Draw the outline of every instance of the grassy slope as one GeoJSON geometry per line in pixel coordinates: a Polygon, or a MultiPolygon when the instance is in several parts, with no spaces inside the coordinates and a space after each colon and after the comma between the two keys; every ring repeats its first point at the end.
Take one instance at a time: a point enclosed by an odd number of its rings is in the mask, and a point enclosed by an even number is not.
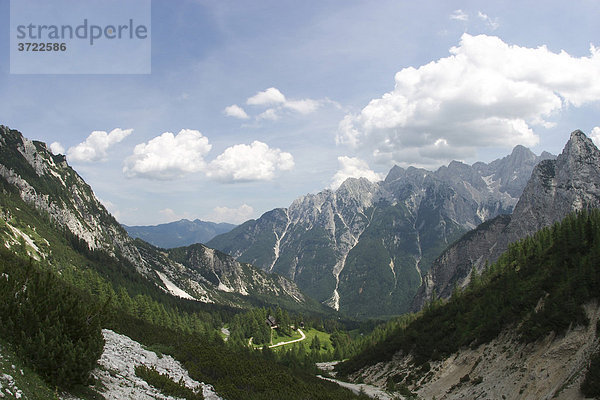
{"type": "MultiPolygon", "coordinates": [[[[330,334],[312,328],[308,329],[302,329],[302,330],[307,338],[302,341],[276,347],[276,351],[286,351],[292,348],[298,343],[302,345],[302,349],[307,353],[311,352],[310,346],[315,336],[318,336],[321,344],[321,348],[318,353],[324,354],[333,350],[330,339],[329,340],[330,334]]],[[[287,336],[273,335],[273,344],[280,342],[298,339],[302,336],[298,333],[296,333],[292,336],[287,336]]]]}

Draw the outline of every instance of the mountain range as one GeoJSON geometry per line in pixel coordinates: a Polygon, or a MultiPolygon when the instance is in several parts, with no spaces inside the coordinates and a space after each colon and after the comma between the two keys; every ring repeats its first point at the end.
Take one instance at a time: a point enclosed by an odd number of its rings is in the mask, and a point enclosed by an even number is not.
{"type": "Polygon", "coordinates": [[[591,140],[580,130],[575,130],[561,153],[556,159],[548,159],[541,162],[536,166],[512,214],[502,215],[483,224],[467,234],[447,249],[433,264],[413,302],[413,310],[419,310],[433,295],[447,299],[455,287],[463,287],[469,282],[472,271],[481,272],[487,264],[495,262],[511,243],[530,235],[545,227],[561,220],[570,212],[600,207],[600,152],[591,140]]]}
{"type": "Polygon", "coordinates": [[[232,230],[236,225],[225,223],[218,223],[203,221],[198,219],[191,221],[187,219],[181,219],[181,220],[168,223],[149,226],[131,226],[123,225],[128,234],[134,238],[139,238],[155,246],[162,248],[173,248],[187,246],[198,243],[206,243],[214,237],[220,234],[226,233],[232,230]]]}
{"type": "MultiPolygon", "coordinates": [[[[64,155],[53,155],[44,143],[29,140],[19,132],[0,125],[0,182],[2,186],[1,199],[0,237],[7,248],[18,249],[36,260],[57,258],[60,249],[67,244],[87,253],[104,254],[123,268],[127,265],[133,278],[147,280],[168,293],[188,299],[237,307],[246,307],[259,304],[283,304],[293,308],[302,308],[313,303],[303,295],[295,284],[282,276],[266,273],[250,265],[240,262],[225,254],[199,244],[166,251],[140,240],[134,240],[96,198],[91,188],[68,164],[64,155]],[[70,243],[64,244],[65,234],[70,243]]],[[[59,263],[62,269],[74,261],[64,260],[59,263]]]]}
{"type": "MultiPolygon", "coordinates": [[[[25,203],[46,214],[51,221],[72,233],[92,251],[104,251],[114,258],[126,260],[139,273],[166,291],[184,297],[234,306],[271,302],[316,307],[310,298],[350,316],[359,318],[386,317],[421,308],[434,295],[448,298],[455,286],[465,286],[473,267],[479,272],[488,263],[495,261],[510,243],[558,220],[577,208],[597,204],[597,149],[581,131],[574,132],[559,158],[545,152],[538,156],[523,146],[516,146],[510,155],[489,163],[480,162],[470,165],[455,161],[435,171],[394,166],[383,181],[349,178],[338,188],[300,197],[287,208],[275,209],[215,237],[206,243],[162,250],[146,242],[132,239],[95,197],[91,189],[67,164],[64,156],[51,154],[43,143],[30,141],[16,131],[2,127],[2,160],[0,174],[25,203]]],[[[154,227],[125,227],[161,238],[163,244],[174,238],[192,237],[205,228],[228,229],[232,226],[183,220],[154,227]]],[[[7,218],[7,244],[22,239],[35,245],[28,250],[34,257],[45,257],[44,250],[7,218]]]]}
{"type": "Polygon", "coordinates": [[[412,300],[434,261],[446,247],[483,222],[500,215],[512,213],[536,163],[556,158],[545,152],[538,156],[523,146],[516,146],[510,155],[487,164],[480,162],[470,165],[455,161],[433,172],[424,169],[392,167],[384,181],[373,183],[364,178],[349,178],[336,190],[327,190],[298,198],[287,208],[277,208],[212,239],[207,245],[226,252],[241,261],[253,264],[268,272],[275,272],[290,278],[306,293],[324,304],[353,317],[382,317],[399,314],[409,310],[412,300]]]}

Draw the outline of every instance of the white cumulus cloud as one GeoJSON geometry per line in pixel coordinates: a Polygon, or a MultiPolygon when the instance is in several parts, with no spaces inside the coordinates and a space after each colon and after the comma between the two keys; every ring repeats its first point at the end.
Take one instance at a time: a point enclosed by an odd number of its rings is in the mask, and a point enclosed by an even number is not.
{"type": "Polygon", "coordinates": [[[279,116],[276,110],[277,109],[269,108],[262,113],[260,114],[256,117],[258,120],[265,119],[274,121],[280,118],[279,117],[279,116]]]}
{"type": "MultiPolygon", "coordinates": [[[[339,108],[338,104],[328,99],[323,99],[317,100],[308,98],[302,99],[288,99],[278,88],[272,87],[262,91],[247,99],[246,103],[249,105],[263,107],[264,111],[255,116],[257,120],[270,120],[274,121],[287,114],[297,114],[306,115],[314,112],[320,107],[325,104],[332,104],[339,108]]],[[[234,117],[233,113],[248,116],[245,111],[236,105],[234,105],[226,108],[226,114],[234,117]]]]}
{"type": "Polygon", "coordinates": [[[265,143],[256,140],[250,144],[238,144],[228,147],[219,155],[211,161],[206,158],[212,147],[208,139],[197,130],[183,129],[176,135],[170,132],[166,132],[144,143],[136,145],[132,154],[124,162],[123,172],[128,177],[132,178],[136,177],[157,180],[165,180],[176,179],[192,173],[201,173],[212,179],[224,182],[270,180],[277,176],[278,172],[292,169],[294,165],[293,155],[276,148],[271,148],[265,143]]]}
{"type": "Polygon", "coordinates": [[[286,99],[285,96],[276,88],[272,87],[265,90],[266,91],[259,92],[255,95],[247,99],[247,105],[269,105],[281,103],[285,103],[286,99]]]}
{"type": "Polygon", "coordinates": [[[413,164],[432,167],[442,165],[453,159],[463,159],[474,156],[477,147],[512,147],[517,144],[532,146],[537,144],[539,139],[532,127],[537,126],[552,127],[551,117],[566,107],[577,107],[589,102],[600,100],[600,53],[592,45],[589,57],[574,57],[563,51],[555,53],[544,47],[530,48],[507,44],[497,37],[483,35],[475,36],[463,34],[459,45],[450,49],[450,55],[417,68],[406,67],[395,74],[395,89],[372,101],[357,114],[349,114],[340,122],[336,143],[369,150],[380,161],[408,165],[413,164]]]}
{"type": "Polygon", "coordinates": [[[235,104],[234,104],[230,106],[229,106],[224,109],[224,113],[225,115],[240,119],[248,119],[249,117],[248,115],[243,108],[235,104]]]}
{"type": "Polygon", "coordinates": [[[258,141],[254,141],[249,145],[243,144],[239,144],[229,147],[208,165],[207,176],[211,178],[226,182],[241,181],[269,180],[274,178],[278,171],[284,171],[292,169],[294,165],[293,157],[290,153],[284,152],[276,148],[271,148],[265,143],[258,141]]]}
{"type": "Polygon", "coordinates": [[[108,154],[107,152],[110,147],[118,143],[133,132],[133,129],[125,129],[115,128],[109,134],[105,131],[94,131],[87,137],[85,141],[75,146],[68,149],[67,156],[70,161],[89,162],[102,161],[106,160],[108,154]]]}
{"type": "Polygon", "coordinates": [[[56,142],[56,141],[52,143],[49,146],[51,152],[56,155],[59,154],[64,154],[65,150],[64,146],[59,142],[56,142]]]}
{"type": "Polygon", "coordinates": [[[215,207],[212,213],[206,217],[207,220],[218,223],[225,222],[235,224],[240,224],[252,218],[254,213],[254,208],[246,204],[242,204],[242,205],[236,208],[222,207],[215,207]]]}
{"type": "Polygon", "coordinates": [[[359,178],[363,177],[373,182],[379,181],[383,179],[383,175],[375,172],[369,168],[367,162],[358,158],[345,156],[338,157],[339,169],[332,178],[330,188],[335,190],[348,178],[359,178]]]}
{"type": "Polygon", "coordinates": [[[166,132],[152,139],[146,143],[142,143],[135,146],[133,154],[126,159],[123,171],[127,177],[142,177],[152,179],[166,180],[180,177],[186,174],[200,171],[204,169],[206,165],[204,157],[211,149],[208,139],[197,130],[183,129],[176,135],[170,132],[166,132]]]}
{"type": "Polygon", "coordinates": [[[590,137],[594,143],[599,149],[600,147],[600,127],[594,127],[591,132],[590,137]]]}

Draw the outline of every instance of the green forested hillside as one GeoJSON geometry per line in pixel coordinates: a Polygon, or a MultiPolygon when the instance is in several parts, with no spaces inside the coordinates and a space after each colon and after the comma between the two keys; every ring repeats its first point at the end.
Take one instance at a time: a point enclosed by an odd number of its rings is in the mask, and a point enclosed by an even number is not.
{"type": "Polygon", "coordinates": [[[443,359],[464,346],[471,346],[487,342],[494,338],[504,329],[510,327],[517,330],[522,341],[531,342],[543,338],[549,333],[563,334],[571,324],[587,324],[588,320],[581,305],[600,296],[600,210],[595,210],[570,215],[561,222],[539,232],[535,235],[512,245],[497,263],[488,267],[481,276],[474,275],[468,288],[462,291],[457,290],[448,302],[435,301],[428,305],[419,317],[405,327],[400,327],[383,341],[368,347],[364,351],[338,367],[341,374],[349,374],[363,367],[391,359],[397,352],[412,353],[417,366],[432,360],[443,359]]]}
{"type": "Polygon", "coordinates": [[[50,271],[42,271],[30,261],[26,262],[5,249],[0,249],[0,336],[15,346],[17,354],[35,371],[53,385],[69,388],[77,384],[85,384],[102,351],[104,342],[101,332],[101,328],[104,311],[98,302],[93,301],[83,293],[58,278],[50,271]]]}
{"type": "Polygon", "coordinates": [[[269,353],[257,352],[224,343],[218,334],[220,328],[242,310],[229,307],[178,298],[165,293],[152,281],[137,272],[135,267],[121,257],[116,257],[103,250],[91,250],[85,242],[51,220],[49,216],[25,203],[13,186],[0,178],[0,237],[4,240],[0,256],[0,335],[12,347],[25,366],[37,372],[47,383],[50,391],[54,388],[82,390],[102,350],[101,328],[108,328],[172,355],[184,363],[193,378],[213,384],[219,394],[228,399],[346,399],[356,397],[347,390],[317,378],[308,371],[284,365],[269,353]]]}
{"type": "Polygon", "coordinates": [[[92,290],[87,293],[70,285],[38,263],[25,260],[5,250],[0,250],[2,254],[0,266],[0,284],[2,303],[0,308],[1,332],[3,338],[17,348],[17,352],[33,370],[38,372],[50,385],[68,389],[75,385],[86,384],[89,374],[101,352],[102,344],[101,327],[113,329],[147,345],[173,355],[184,364],[193,378],[213,384],[218,392],[228,399],[268,399],[277,398],[298,399],[339,399],[354,398],[352,394],[334,384],[320,380],[305,370],[283,366],[269,353],[258,352],[225,344],[214,330],[207,329],[220,315],[208,312],[204,315],[187,313],[182,310],[174,314],[171,327],[159,320],[169,316],[168,307],[149,298],[127,296],[124,290],[104,303],[92,290]]]}

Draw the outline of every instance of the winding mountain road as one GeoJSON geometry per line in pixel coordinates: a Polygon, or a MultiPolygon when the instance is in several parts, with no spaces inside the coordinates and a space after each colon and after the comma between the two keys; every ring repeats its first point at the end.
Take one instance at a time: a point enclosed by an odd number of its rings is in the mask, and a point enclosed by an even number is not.
{"type": "Polygon", "coordinates": [[[270,347],[268,348],[272,348],[289,344],[297,342],[299,342],[306,339],[306,335],[304,333],[301,329],[297,329],[297,331],[301,334],[301,338],[285,342],[280,342],[276,344],[268,346],[270,347]]]}
{"type": "MultiPolygon", "coordinates": [[[[301,334],[301,338],[292,340],[291,341],[281,342],[271,345],[267,346],[270,348],[278,347],[281,346],[297,342],[299,342],[306,339],[306,335],[304,333],[301,329],[297,329],[297,331],[301,334]]],[[[252,347],[252,342],[253,338],[252,336],[249,340],[248,345],[252,347]]]]}

